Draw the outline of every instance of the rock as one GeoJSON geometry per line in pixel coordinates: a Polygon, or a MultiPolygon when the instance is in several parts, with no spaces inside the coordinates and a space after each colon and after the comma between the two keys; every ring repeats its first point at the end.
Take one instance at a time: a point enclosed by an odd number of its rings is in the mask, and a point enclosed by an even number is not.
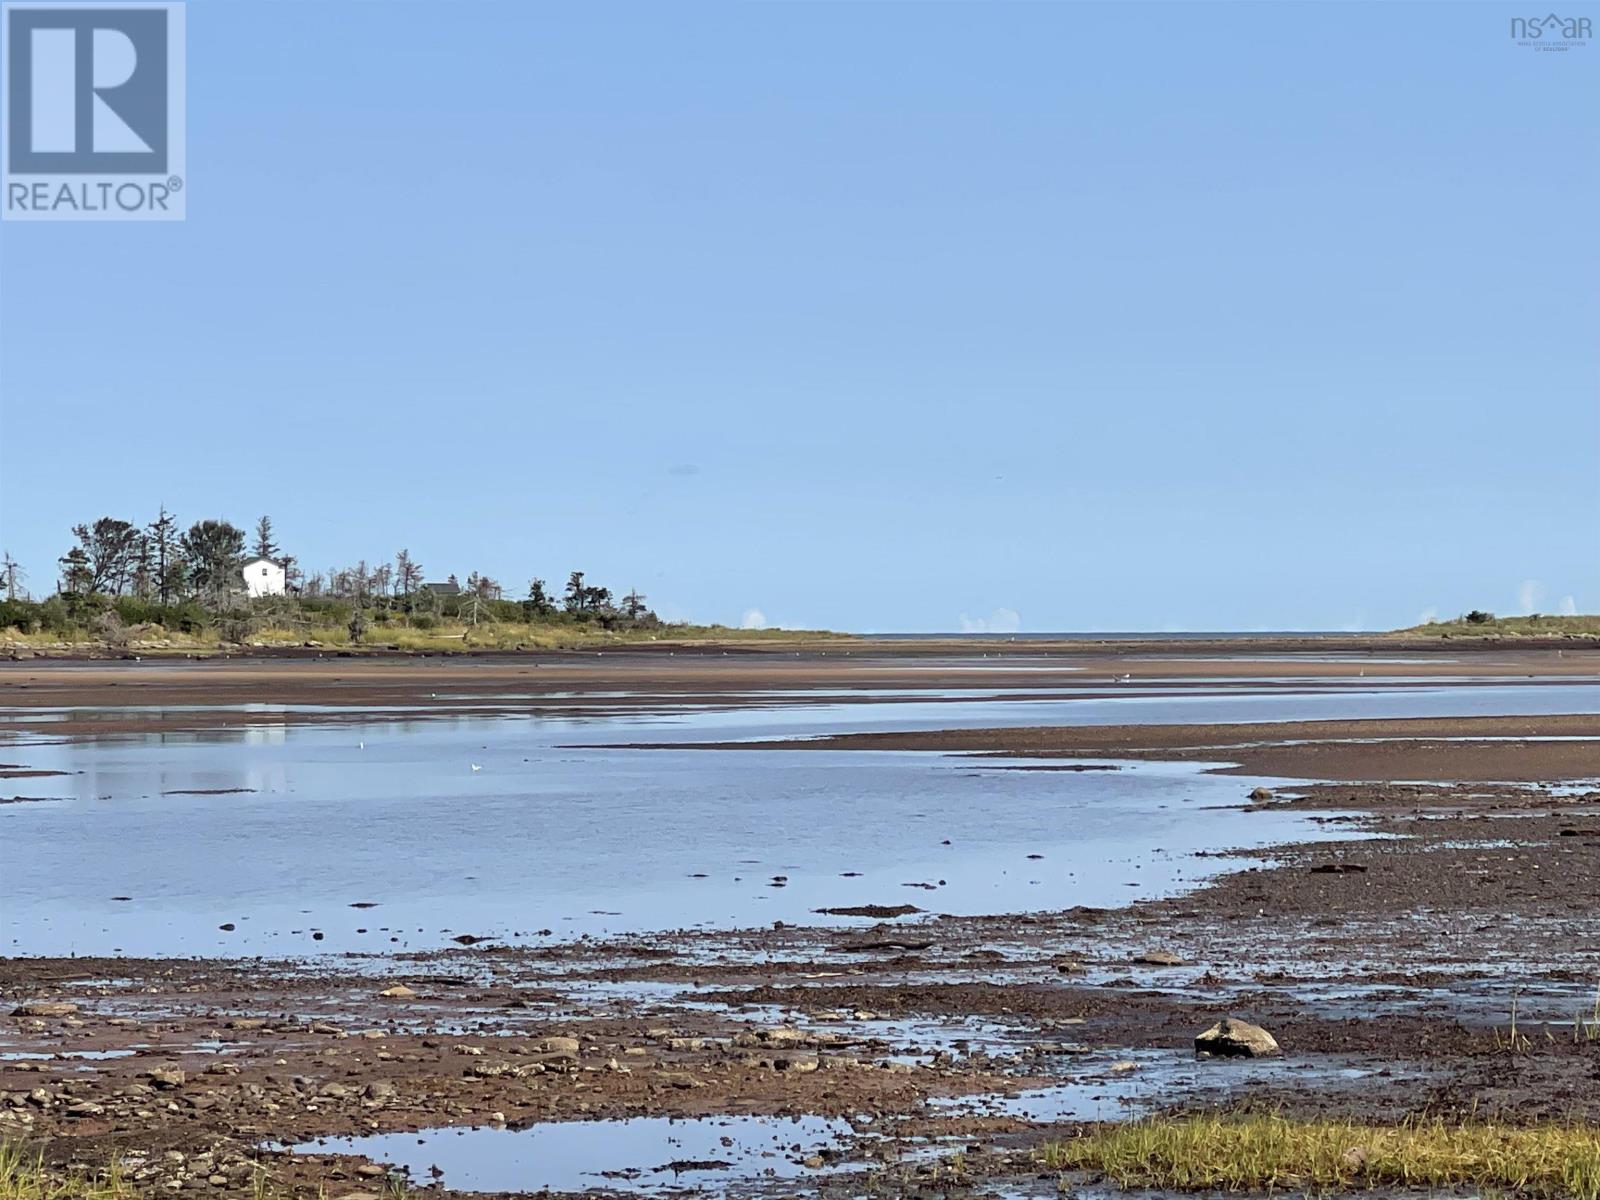
{"type": "Polygon", "coordinates": [[[577,1038],[565,1036],[553,1036],[542,1039],[536,1044],[539,1051],[545,1053],[577,1055],[581,1046],[577,1038]]]}
{"type": "Polygon", "coordinates": [[[1248,794],[1248,799],[1252,802],[1257,803],[1270,802],[1276,798],[1272,790],[1265,787],[1257,787],[1248,794]]]}
{"type": "Polygon", "coordinates": [[[224,1027],[230,1030],[246,1031],[263,1029],[267,1023],[265,1019],[257,1018],[236,1018],[226,1021],[224,1027]]]}
{"type": "Polygon", "coordinates": [[[397,1094],[397,1087],[393,1082],[386,1080],[375,1080],[369,1083],[364,1090],[365,1098],[373,1100],[384,1100],[394,1098],[397,1094]]]}
{"type": "Polygon", "coordinates": [[[357,1166],[355,1169],[356,1174],[368,1178],[373,1178],[386,1175],[387,1171],[384,1167],[374,1164],[368,1163],[364,1163],[357,1166]]]}
{"type": "Polygon", "coordinates": [[[105,1110],[102,1105],[88,1101],[80,1101],[69,1105],[65,1111],[67,1117],[72,1118],[94,1117],[103,1115],[105,1110]]]}
{"type": "Polygon", "coordinates": [[[1368,869],[1367,865],[1344,862],[1334,862],[1316,865],[1309,869],[1311,873],[1320,874],[1335,874],[1339,875],[1355,873],[1365,873],[1368,869]]]}
{"type": "Polygon", "coordinates": [[[803,1031],[785,1026],[780,1026],[760,1030],[759,1035],[762,1040],[770,1044],[785,1045],[798,1045],[806,1043],[809,1039],[803,1031]]]}
{"type": "Polygon", "coordinates": [[[416,998],[417,994],[414,990],[403,984],[398,984],[382,990],[377,993],[378,997],[392,999],[411,999],[416,998]]]}
{"type": "Polygon", "coordinates": [[[863,905],[821,908],[812,911],[825,915],[865,917],[883,919],[894,918],[919,913],[925,910],[909,904],[893,905],[867,904],[863,905]]]}
{"type": "Polygon", "coordinates": [[[174,1068],[153,1068],[145,1073],[145,1077],[149,1079],[155,1087],[163,1089],[174,1089],[182,1086],[186,1081],[186,1074],[182,1069],[174,1068]]]}
{"type": "Polygon", "coordinates": [[[73,1003],[53,1001],[39,1001],[26,1003],[12,1010],[11,1015],[19,1017],[62,1017],[71,1016],[79,1012],[79,1006],[73,1003]]]}
{"type": "Polygon", "coordinates": [[[1203,1056],[1234,1057],[1262,1057],[1281,1053],[1279,1045],[1270,1033],[1257,1025],[1231,1018],[1225,1018],[1194,1038],[1196,1053],[1203,1056]]]}
{"type": "Polygon", "coordinates": [[[1133,958],[1132,962],[1139,965],[1160,966],[1176,966],[1185,965],[1185,960],[1170,951],[1158,949],[1153,949],[1142,952],[1133,958]]]}
{"type": "Polygon", "coordinates": [[[350,1089],[344,1085],[335,1082],[331,1082],[320,1088],[319,1095],[328,1098],[343,1098],[349,1095],[350,1089]]]}

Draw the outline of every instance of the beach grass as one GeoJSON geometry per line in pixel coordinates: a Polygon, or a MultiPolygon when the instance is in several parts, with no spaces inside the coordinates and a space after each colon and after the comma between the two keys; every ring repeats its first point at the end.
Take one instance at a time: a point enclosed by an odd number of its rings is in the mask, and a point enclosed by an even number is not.
{"type": "Polygon", "coordinates": [[[1486,1122],[1448,1123],[1437,1121],[1383,1125],[1333,1121],[1301,1121],[1279,1115],[1200,1115],[1150,1119],[1089,1129],[1083,1136],[1047,1144],[1040,1153],[1044,1166],[1057,1171],[1096,1173],[1122,1188],[1158,1188],[1185,1191],[1267,1192],[1284,1190],[1313,1193],[1393,1187],[1432,1189],[1468,1188],[1555,1200],[1600,1200],[1600,1128],[1588,1125],[1502,1126],[1486,1122]]]}
{"type": "Polygon", "coordinates": [[[47,1171],[43,1166],[41,1156],[16,1143],[0,1143],[0,1200],[122,1200],[136,1194],[114,1167],[98,1178],[77,1174],[64,1175],[47,1171]]]}
{"type": "Polygon", "coordinates": [[[1407,636],[1453,638],[1479,637],[1550,638],[1573,637],[1600,637],[1600,615],[1562,615],[1534,614],[1522,616],[1503,617],[1477,613],[1479,619],[1473,620],[1465,616],[1443,621],[1436,620],[1393,632],[1407,636]]]}
{"type": "MultiPolygon", "coordinates": [[[[480,650],[564,650],[614,646],[817,643],[849,640],[850,635],[829,632],[779,629],[746,630],[722,626],[676,625],[607,630],[596,624],[561,623],[485,622],[475,625],[451,621],[432,622],[425,628],[397,620],[371,622],[361,643],[352,643],[347,625],[330,623],[262,624],[242,634],[242,645],[262,647],[299,647],[309,645],[338,649],[391,649],[415,651],[480,650]]],[[[227,646],[216,627],[186,633],[155,627],[133,628],[117,648],[143,653],[214,651],[227,646]]],[[[13,628],[0,631],[0,647],[49,650],[100,646],[86,630],[74,635],[44,632],[28,634],[13,628]]]]}

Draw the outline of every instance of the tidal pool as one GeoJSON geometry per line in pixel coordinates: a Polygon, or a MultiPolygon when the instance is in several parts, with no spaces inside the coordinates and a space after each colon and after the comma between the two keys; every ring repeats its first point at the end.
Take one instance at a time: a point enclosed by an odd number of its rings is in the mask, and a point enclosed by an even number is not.
{"type": "Polygon", "coordinates": [[[645,1118],[544,1123],[516,1130],[491,1126],[325,1139],[294,1146],[297,1153],[358,1154],[405,1171],[416,1184],[438,1178],[452,1190],[503,1192],[614,1190],[641,1193],[699,1188],[722,1192],[732,1183],[790,1179],[819,1173],[803,1163],[814,1155],[835,1156],[852,1132],[849,1122],[809,1116],[797,1118],[720,1116],[694,1119],[645,1118]]]}

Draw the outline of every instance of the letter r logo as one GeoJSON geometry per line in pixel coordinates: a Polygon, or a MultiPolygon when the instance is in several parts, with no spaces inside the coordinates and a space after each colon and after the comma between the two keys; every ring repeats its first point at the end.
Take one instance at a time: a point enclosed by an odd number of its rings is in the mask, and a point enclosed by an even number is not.
{"type": "Polygon", "coordinates": [[[164,7],[64,7],[8,5],[6,11],[7,165],[11,173],[96,174],[162,174],[168,170],[168,13],[164,7]]]}

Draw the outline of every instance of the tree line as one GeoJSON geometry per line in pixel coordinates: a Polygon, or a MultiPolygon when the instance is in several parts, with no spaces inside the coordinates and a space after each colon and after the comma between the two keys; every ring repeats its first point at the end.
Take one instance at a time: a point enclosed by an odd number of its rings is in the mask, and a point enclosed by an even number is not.
{"type": "MultiPolygon", "coordinates": [[[[180,610],[178,624],[185,629],[228,614],[316,612],[348,620],[352,638],[359,641],[370,619],[381,622],[395,618],[424,625],[444,618],[472,624],[495,620],[565,621],[613,628],[660,624],[636,588],[618,598],[609,588],[589,584],[583,571],[572,571],[558,596],[543,578],[531,578],[524,599],[509,599],[501,583],[484,572],[471,571],[463,584],[453,572],[444,584],[425,585],[423,565],[405,548],[391,560],[360,560],[351,566],[308,572],[279,543],[270,516],[261,516],[251,534],[223,519],[203,519],[185,527],[163,505],[154,519],[143,525],[109,516],[71,527],[72,544],[59,559],[55,593],[43,602],[57,618],[44,624],[113,610],[136,620],[162,621],[162,610],[180,610]],[[275,561],[285,570],[286,595],[249,599],[241,568],[258,557],[275,561]]],[[[23,569],[7,552],[0,561],[0,590],[9,615],[0,625],[15,624],[28,600],[23,569]]]]}

